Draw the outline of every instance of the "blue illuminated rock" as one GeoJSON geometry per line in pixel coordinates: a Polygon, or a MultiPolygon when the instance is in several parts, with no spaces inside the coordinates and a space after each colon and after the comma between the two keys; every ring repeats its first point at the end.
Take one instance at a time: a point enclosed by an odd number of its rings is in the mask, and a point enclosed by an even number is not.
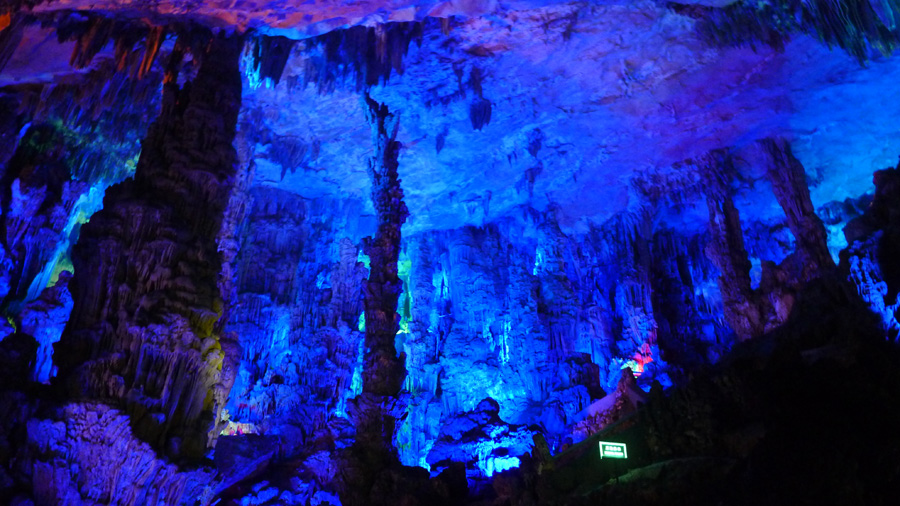
{"type": "Polygon", "coordinates": [[[531,451],[534,431],[522,426],[508,424],[499,417],[500,407],[496,400],[488,398],[480,402],[473,410],[443,419],[440,434],[428,454],[427,461],[435,475],[450,467],[453,462],[466,463],[466,475],[471,478],[483,478],[518,466],[520,456],[531,451]]]}
{"type": "Polygon", "coordinates": [[[151,503],[184,504],[209,501],[216,491],[217,482],[214,469],[206,467],[183,469],[163,459],[146,443],[135,436],[130,427],[130,417],[103,404],[89,403],[72,403],[61,408],[56,418],[36,418],[28,421],[28,444],[38,456],[33,464],[34,496],[36,503],[60,503],[77,504],[99,500],[118,505],[137,505],[151,503]]]}
{"type": "Polygon", "coordinates": [[[61,337],[65,326],[69,319],[73,301],[68,288],[71,273],[65,271],[60,273],[56,282],[52,287],[44,289],[39,298],[25,305],[19,316],[21,331],[33,336],[39,342],[39,347],[33,369],[32,380],[47,383],[53,375],[52,347],[61,337]]]}

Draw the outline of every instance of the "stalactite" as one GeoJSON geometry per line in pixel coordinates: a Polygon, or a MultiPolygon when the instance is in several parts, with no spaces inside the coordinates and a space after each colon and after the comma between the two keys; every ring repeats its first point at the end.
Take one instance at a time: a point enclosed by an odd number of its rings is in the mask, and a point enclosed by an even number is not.
{"type": "Polygon", "coordinates": [[[281,78],[285,67],[297,41],[281,36],[259,36],[253,42],[253,54],[254,70],[258,75],[260,79],[270,79],[273,83],[277,85],[281,78]]]}
{"type": "Polygon", "coordinates": [[[492,110],[492,105],[490,101],[479,97],[479,98],[474,99],[470,107],[470,118],[472,126],[474,130],[482,130],[482,128],[490,123],[492,110]]]}
{"type": "Polygon", "coordinates": [[[102,17],[91,17],[88,23],[86,29],[77,36],[70,60],[70,65],[77,69],[81,69],[89,65],[96,54],[107,44],[113,28],[113,21],[102,17]]]}
{"type": "Polygon", "coordinates": [[[25,16],[19,14],[11,15],[7,13],[4,17],[5,25],[0,30],[0,71],[2,71],[13,55],[22,39],[26,25],[25,16]]]}
{"type": "MultiPolygon", "coordinates": [[[[710,241],[707,246],[707,255],[720,271],[718,280],[723,300],[725,317],[740,340],[745,340],[761,335],[765,328],[765,315],[761,313],[760,303],[751,286],[750,273],[751,264],[745,249],[739,214],[730,194],[730,188],[721,178],[714,176],[707,189],[707,203],[709,211],[710,241]]],[[[710,173],[716,175],[727,173],[730,160],[726,153],[716,152],[710,155],[710,173]]]]}
{"type": "Polygon", "coordinates": [[[699,30],[712,44],[721,45],[753,44],[758,43],[767,44],[781,50],[793,32],[801,31],[817,37],[829,46],[836,45],[858,59],[861,64],[869,60],[869,47],[876,49],[884,55],[890,55],[900,44],[900,33],[895,20],[900,14],[900,7],[894,2],[884,2],[880,0],[778,0],[765,2],[739,1],[722,8],[709,8],[698,15],[703,20],[699,30]]]}
{"type": "Polygon", "coordinates": [[[772,164],[767,172],[767,177],[772,185],[776,198],[786,214],[788,225],[796,240],[796,248],[802,268],[799,279],[805,282],[820,276],[825,272],[834,268],[834,262],[828,250],[826,229],[816,213],[811,200],[805,171],[801,163],[793,156],[790,146],[785,140],[768,138],[760,142],[771,158],[772,164]]]}
{"type": "Polygon", "coordinates": [[[142,60],[136,75],[137,79],[142,79],[149,73],[158,53],[162,43],[164,41],[166,32],[165,28],[161,26],[154,26],[149,29],[144,47],[144,51],[142,60]]]}
{"type": "Polygon", "coordinates": [[[305,56],[304,81],[315,83],[321,91],[330,90],[348,80],[350,85],[359,91],[371,86],[387,81],[394,72],[402,75],[403,67],[402,61],[412,41],[421,41],[423,30],[423,22],[397,22],[376,25],[375,27],[354,26],[343,30],[336,30],[307,40],[302,51],[305,56]]]}

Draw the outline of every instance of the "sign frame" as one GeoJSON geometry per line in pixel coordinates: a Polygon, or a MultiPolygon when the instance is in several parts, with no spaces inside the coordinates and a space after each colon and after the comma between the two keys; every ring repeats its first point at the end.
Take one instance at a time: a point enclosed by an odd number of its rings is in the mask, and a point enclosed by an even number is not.
{"type": "Polygon", "coordinates": [[[623,443],[607,441],[599,441],[599,447],[601,459],[607,458],[608,459],[627,459],[627,445],[623,443]]]}

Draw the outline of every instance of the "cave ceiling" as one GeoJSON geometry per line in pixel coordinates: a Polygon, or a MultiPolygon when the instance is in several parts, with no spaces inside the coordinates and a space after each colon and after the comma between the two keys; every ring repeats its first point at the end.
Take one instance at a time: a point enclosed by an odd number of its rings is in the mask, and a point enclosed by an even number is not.
{"type": "MultiPolygon", "coordinates": [[[[401,175],[411,216],[404,228],[404,234],[526,216],[528,212],[554,213],[564,231],[582,231],[620,212],[650,212],[661,225],[705,227],[706,211],[701,198],[692,198],[701,175],[691,162],[711,150],[726,148],[738,153],[759,138],[787,137],[806,169],[816,206],[869,191],[871,171],[892,164],[898,150],[895,119],[900,113],[895,86],[900,68],[896,60],[875,55],[865,63],[808,35],[793,34],[782,49],[760,44],[716,47],[703,37],[690,7],[654,2],[420,1],[314,2],[124,2],[75,0],[40,3],[32,11],[45,19],[73,12],[158,23],[191,20],[226,31],[241,31],[297,39],[279,82],[254,79],[251,58],[246,58],[242,124],[253,144],[257,184],[276,187],[310,198],[333,196],[359,200],[369,207],[365,161],[373,149],[358,90],[350,78],[324,86],[305,77],[314,38],[335,29],[395,21],[423,21],[421,35],[411,42],[399,69],[369,93],[401,115],[401,175]],[[489,104],[489,120],[480,126],[471,116],[478,102],[489,104]]],[[[85,70],[75,70],[67,63],[74,42],[58,42],[51,24],[29,26],[18,50],[0,75],[0,86],[78,78],[85,70]]],[[[757,183],[762,174],[751,155],[739,157],[738,207],[762,222],[781,215],[774,198],[757,183]]],[[[111,44],[94,57],[93,66],[113,57],[111,44]]]]}

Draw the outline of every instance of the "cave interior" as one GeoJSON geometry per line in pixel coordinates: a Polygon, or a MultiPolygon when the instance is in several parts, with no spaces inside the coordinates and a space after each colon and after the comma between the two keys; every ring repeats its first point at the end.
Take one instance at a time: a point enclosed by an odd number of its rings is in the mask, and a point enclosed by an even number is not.
{"type": "Polygon", "coordinates": [[[900,492],[900,117],[898,0],[208,0],[2,0],[0,15],[0,505],[269,505],[420,506],[894,504],[900,492]]]}

